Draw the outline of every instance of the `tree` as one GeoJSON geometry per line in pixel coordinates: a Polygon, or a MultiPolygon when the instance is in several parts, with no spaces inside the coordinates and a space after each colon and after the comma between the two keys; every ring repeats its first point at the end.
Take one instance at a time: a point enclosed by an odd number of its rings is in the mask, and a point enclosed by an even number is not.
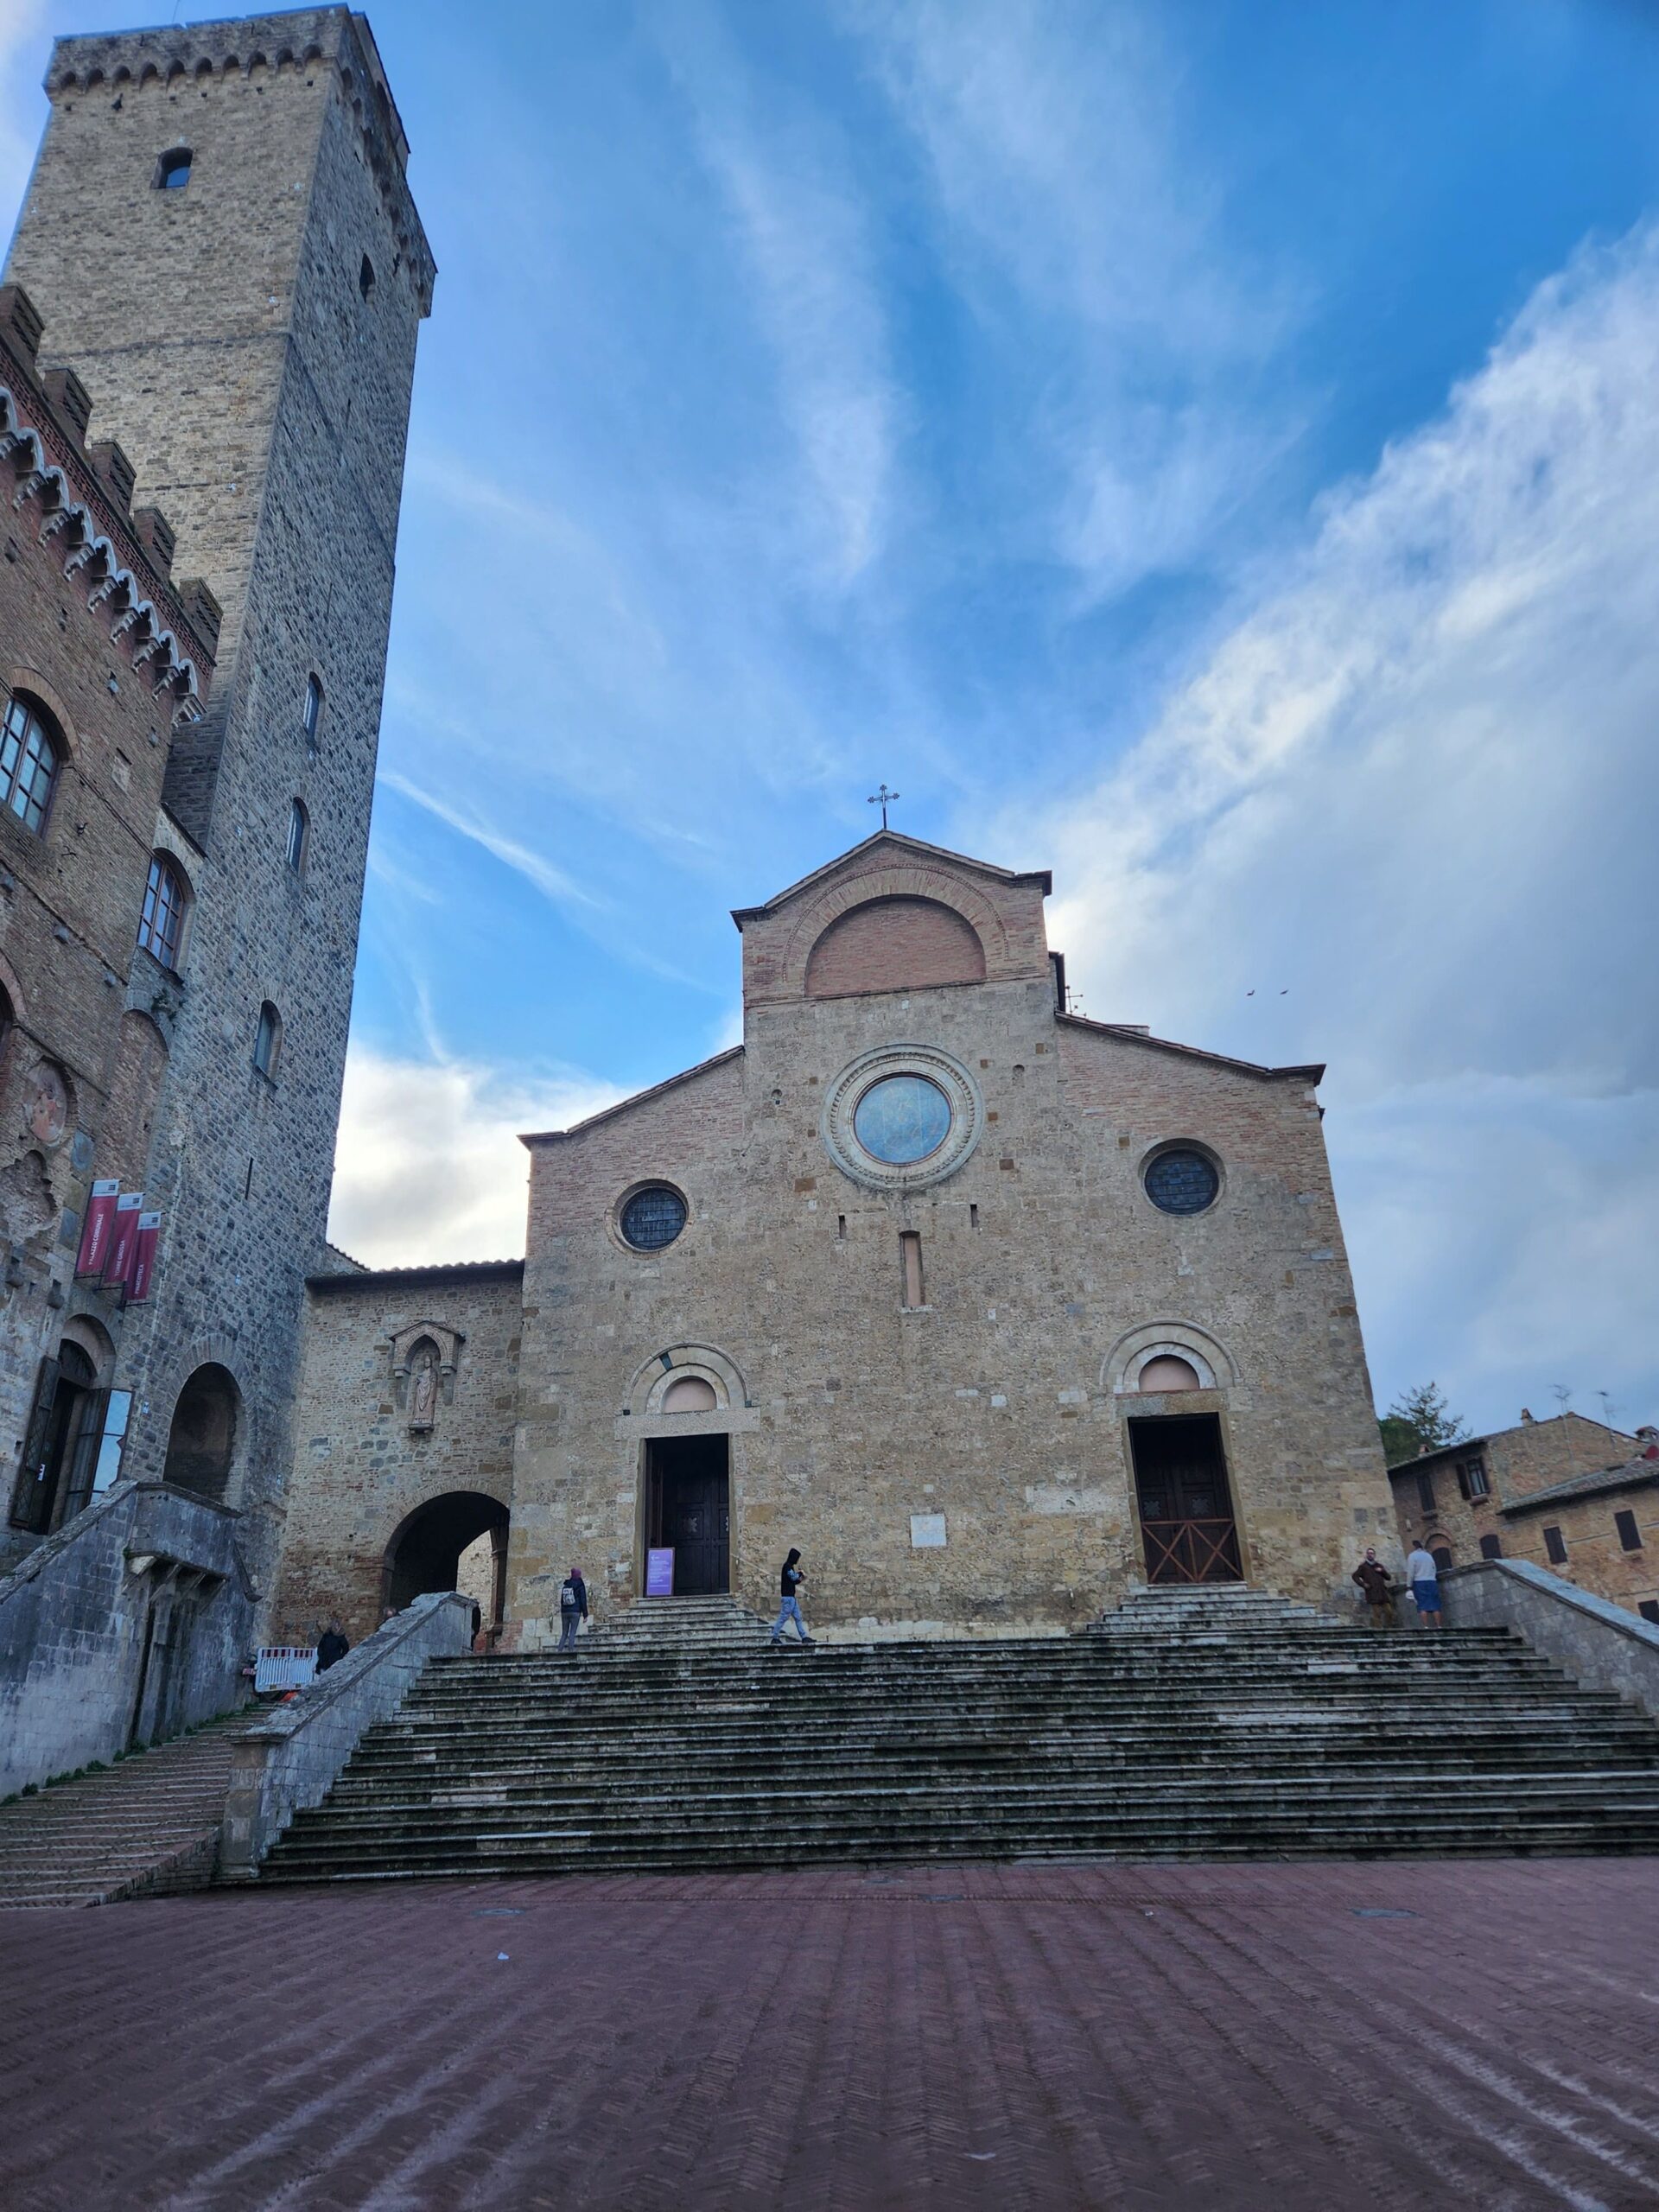
{"type": "Polygon", "coordinates": [[[1471,1433],[1460,1416],[1451,1412],[1444,1393],[1433,1380],[1402,1392],[1378,1423],[1387,1464],[1391,1466],[1464,1440],[1471,1433]]]}

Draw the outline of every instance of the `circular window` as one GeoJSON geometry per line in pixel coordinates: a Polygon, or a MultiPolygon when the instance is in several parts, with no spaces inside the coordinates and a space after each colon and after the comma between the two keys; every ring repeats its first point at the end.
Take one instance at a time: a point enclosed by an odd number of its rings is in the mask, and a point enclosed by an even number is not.
{"type": "Polygon", "coordinates": [[[950,1103],[939,1086],[926,1077],[906,1072],[878,1079],[860,1098],[852,1116],[855,1136],[866,1152],[886,1165],[905,1166],[915,1165],[936,1154],[950,1132],[950,1103]]]}
{"type": "Polygon", "coordinates": [[[638,1250],[651,1251],[660,1249],[673,1243],[682,1232],[689,1215],[686,1202],[678,1192],[665,1185],[652,1185],[635,1192],[622,1207],[619,1224],[623,1240],[638,1250]]]}
{"type": "Polygon", "coordinates": [[[836,1166],[852,1179],[871,1188],[905,1191],[937,1182],[958,1169],[975,1148],[985,1115],[977,1086],[963,1064],[934,1046],[903,1045],[875,1049],[849,1064],[827,1088],[822,1129],[826,1147],[836,1166]]]}
{"type": "Polygon", "coordinates": [[[1177,1147],[1160,1153],[1146,1166],[1143,1185],[1153,1203],[1163,1211],[1179,1215],[1195,1215],[1206,1210],[1215,1202],[1221,1184],[1217,1168],[1205,1154],[1190,1147],[1177,1147]]]}

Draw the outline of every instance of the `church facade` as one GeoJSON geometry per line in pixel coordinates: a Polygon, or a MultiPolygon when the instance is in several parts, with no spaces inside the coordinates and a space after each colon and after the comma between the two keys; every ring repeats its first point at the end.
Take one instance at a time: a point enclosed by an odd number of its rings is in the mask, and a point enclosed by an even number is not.
{"type": "Polygon", "coordinates": [[[333,1274],[313,1280],[279,1615],[296,1634],[327,1611],[361,1630],[421,1586],[451,1586],[462,1561],[508,1643],[543,1643],[568,1565],[582,1565],[602,1608],[658,1594],[726,1591],[766,1608],[787,1547],[803,1551],[811,1618],[836,1636],[1030,1633],[1073,1626],[1146,1580],[1239,1580],[1320,1602],[1345,1593],[1357,1546],[1389,1540],[1393,1517],[1316,1096],[1319,1067],[1261,1068],[1065,1012],[1062,965],[1046,942],[1046,874],[1010,872],[886,830],[763,905],[741,910],[744,1043],[567,1131],[534,1135],[524,1265],[333,1274]]]}

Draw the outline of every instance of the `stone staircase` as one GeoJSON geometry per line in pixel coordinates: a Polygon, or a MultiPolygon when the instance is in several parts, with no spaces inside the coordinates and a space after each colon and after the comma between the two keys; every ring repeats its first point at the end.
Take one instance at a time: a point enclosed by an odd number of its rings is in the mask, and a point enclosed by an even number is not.
{"type": "Polygon", "coordinates": [[[728,1599],[640,1604],[569,1654],[434,1661],[397,1716],[366,1735],[323,1806],[299,1815],[264,1866],[266,1881],[785,1866],[815,1863],[1084,1856],[1142,1859],[1659,1852],[1659,1729],[1611,1694],[1584,1690],[1502,1630],[1371,1631],[1246,1589],[1147,1592],[1073,1637],[766,1648],[766,1624],[728,1599]]]}
{"type": "Polygon", "coordinates": [[[154,1895],[200,1888],[212,1879],[231,1770],[231,1740],[251,1718],[245,1709],[208,1724],[188,1736],[0,1805],[0,1908],[95,1905],[143,1894],[154,1895]]]}

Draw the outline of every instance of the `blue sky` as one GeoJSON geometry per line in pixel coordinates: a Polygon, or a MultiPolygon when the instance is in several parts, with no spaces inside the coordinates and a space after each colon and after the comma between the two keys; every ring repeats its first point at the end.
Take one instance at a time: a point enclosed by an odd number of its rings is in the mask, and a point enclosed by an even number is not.
{"type": "MultiPolygon", "coordinates": [[[[512,1140],[698,1059],[737,1033],[737,939],[728,918],[868,832],[879,779],[903,792],[899,826],[1010,865],[1055,868],[1052,927],[1088,1011],[1262,1061],[1328,1060],[1326,1125],[1379,1396],[1431,1373],[1480,1426],[1553,1409],[1552,1384],[1628,1423],[1659,1415],[1653,1247],[1659,1175],[1653,944],[1659,316],[1659,16],[1623,0],[1313,8],[976,0],[664,0],[472,9],[404,0],[372,16],[413,146],[410,175],[442,272],[417,377],[335,1232],[364,1258],[470,1257],[522,1248],[522,1156],[512,1140]]],[[[15,0],[0,32],[0,186],[15,203],[44,107],[36,87],[51,33],[142,20],[129,6],[15,0]]]]}

